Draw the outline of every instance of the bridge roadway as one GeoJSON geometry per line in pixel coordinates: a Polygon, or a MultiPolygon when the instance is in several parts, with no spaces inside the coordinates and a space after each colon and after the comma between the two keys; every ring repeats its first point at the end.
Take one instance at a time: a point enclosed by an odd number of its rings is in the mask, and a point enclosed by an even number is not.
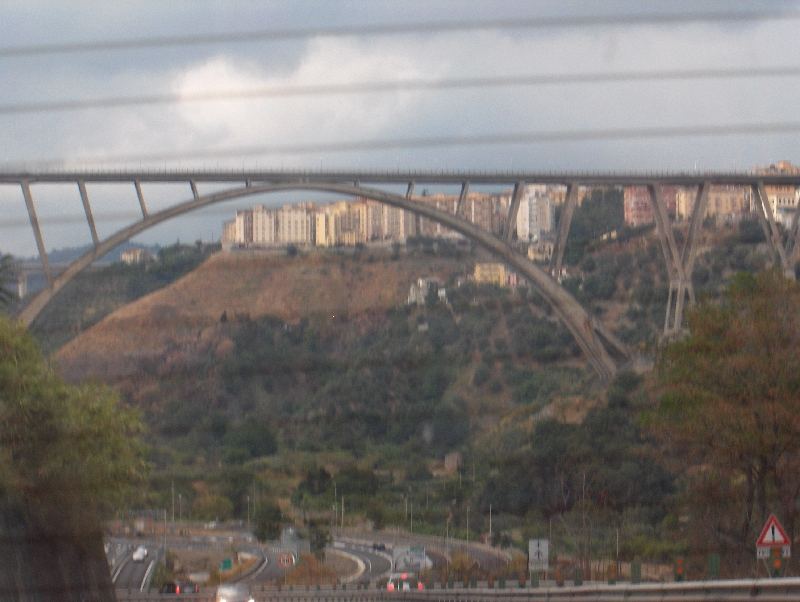
{"type": "Polygon", "coordinates": [[[644,186],[648,188],[670,282],[670,291],[664,329],[665,337],[681,332],[683,304],[695,301],[691,278],[697,238],[711,186],[716,184],[749,186],[762,227],[772,253],[788,277],[793,277],[798,251],[799,203],[785,247],[767,199],[765,185],[800,185],[800,175],[769,173],[654,173],[624,174],[592,172],[567,173],[535,172],[447,172],[261,171],[241,170],[237,171],[94,171],[0,172],[0,184],[20,185],[38,248],[48,286],[33,297],[20,312],[19,319],[29,325],[44,307],[67,282],[105,254],[137,234],[169,219],[218,203],[254,195],[293,190],[320,191],[370,199],[409,211],[437,222],[465,236],[517,271],[533,285],[564,323],[601,379],[610,380],[621,365],[631,359],[631,352],[567,292],[552,275],[559,275],[572,214],[577,201],[579,186],[644,186]],[[51,273],[30,185],[43,183],[76,183],[79,190],[94,246],[54,279],[51,273]],[[568,188],[549,267],[543,268],[532,262],[513,238],[519,204],[526,184],[561,184],[568,188]],[[141,219],[101,241],[98,237],[86,183],[129,183],[135,188],[142,215],[141,219]],[[514,186],[506,220],[509,225],[499,237],[460,217],[459,209],[471,185],[493,185],[514,186]],[[687,235],[680,250],[677,245],[661,193],[663,185],[698,186],[697,195],[687,235]],[[149,215],[141,183],[188,183],[192,197],[149,215]],[[415,184],[461,185],[461,192],[453,214],[444,212],[413,198],[415,184]],[[197,182],[234,187],[202,196],[198,190],[197,182]],[[372,186],[407,185],[405,196],[372,186]]]}

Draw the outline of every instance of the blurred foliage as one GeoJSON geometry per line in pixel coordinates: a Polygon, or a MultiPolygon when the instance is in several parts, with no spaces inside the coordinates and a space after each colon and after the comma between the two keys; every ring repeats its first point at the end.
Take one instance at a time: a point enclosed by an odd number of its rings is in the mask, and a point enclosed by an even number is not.
{"type": "Polygon", "coordinates": [[[144,430],[137,412],[120,406],[118,395],[108,387],[95,382],[72,386],[62,381],[46,363],[34,339],[22,325],[0,314],[0,490],[6,503],[19,505],[43,527],[55,529],[74,527],[77,522],[96,530],[98,514],[123,500],[132,486],[144,477],[143,448],[137,437],[144,430]]]}

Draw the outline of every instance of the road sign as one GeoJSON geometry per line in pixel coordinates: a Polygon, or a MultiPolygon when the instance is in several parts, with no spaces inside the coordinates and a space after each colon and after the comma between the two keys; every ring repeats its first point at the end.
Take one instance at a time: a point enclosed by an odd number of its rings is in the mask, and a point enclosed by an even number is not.
{"type": "Polygon", "coordinates": [[[529,539],[529,571],[545,571],[549,569],[549,539],[529,539]]]}
{"type": "Polygon", "coordinates": [[[791,542],[782,526],[774,514],[771,514],[757,541],[757,558],[770,558],[770,549],[780,548],[784,558],[791,557],[791,542]]]}
{"type": "Polygon", "coordinates": [[[278,563],[281,568],[287,569],[292,567],[294,563],[294,556],[288,552],[283,552],[279,557],[278,563]]]}
{"type": "Polygon", "coordinates": [[[222,571],[228,571],[232,570],[232,559],[230,558],[226,558],[222,560],[222,561],[219,565],[219,569],[222,571]]]}

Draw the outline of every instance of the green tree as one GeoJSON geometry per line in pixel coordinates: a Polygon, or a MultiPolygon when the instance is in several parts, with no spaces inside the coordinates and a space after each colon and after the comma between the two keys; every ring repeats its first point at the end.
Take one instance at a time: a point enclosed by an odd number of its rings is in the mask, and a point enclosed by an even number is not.
{"type": "Polygon", "coordinates": [[[196,518],[202,520],[215,520],[224,521],[230,519],[233,514],[234,506],[230,499],[222,495],[216,494],[208,494],[197,498],[193,504],[193,510],[196,518]]]}
{"type": "Polygon", "coordinates": [[[2,254],[0,257],[0,306],[7,305],[16,297],[11,287],[10,283],[15,275],[16,271],[12,256],[7,254],[2,254]]]}
{"type": "Polygon", "coordinates": [[[254,533],[257,539],[262,542],[269,540],[276,540],[280,538],[282,526],[282,514],[279,506],[271,500],[266,500],[259,503],[254,512],[254,533]]]}
{"type": "Polygon", "coordinates": [[[113,599],[113,591],[102,546],[102,515],[123,500],[129,487],[142,478],[145,467],[142,458],[142,447],[136,438],[143,428],[135,411],[120,408],[118,396],[107,387],[96,383],[73,385],[65,383],[50,369],[33,338],[22,324],[0,315],[0,566],[11,581],[0,575],[0,589],[13,592],[21,588],[28,590],[21,596],[39,599],[113,599]],[[39,589],[46,583],[49,593],[39,589]]]}
{"type": "Polygon", "coordinates": [[[800,285],[783,277],[777,270],[754,275],[741,274],[734,278],[720,303],[702,302],[686,316],[690,336],[664,346],[657,361],[657,376],[661,387],[658,407],[651,424],[668,449],[675,451],[684,467],[696,467],[686,473],[697,524],[691,531],[707,544],[738,548],[743,558],[751,555],[754,538],[770,511],[775,511],[787,528],[790,540],[794,539],[800,492],[800,305],[800,285]]]}
{"type": "Polygon", "coordinates": [[[80,506],[82,515],[122,500],[128,485],[141,478],[143,473],[142,448],[135,436],[143,430],[137,412],[120,407],[117,394],[105,386],[95,383],[72,385],[65,383],[48,367],[33,338],[21,324],[0,315],[0,491],[5,496],[30,502],[56,502],[63,494],[80,506]]]}
{"type": "Polygon", "coordinates": [[[310,520],[308,527],[308,536],[311,552],[318,560],[322,561],[325,557],[325,548],[332,540],[329,532],[325,529],[317,525],[316,521],[310,520]]]}

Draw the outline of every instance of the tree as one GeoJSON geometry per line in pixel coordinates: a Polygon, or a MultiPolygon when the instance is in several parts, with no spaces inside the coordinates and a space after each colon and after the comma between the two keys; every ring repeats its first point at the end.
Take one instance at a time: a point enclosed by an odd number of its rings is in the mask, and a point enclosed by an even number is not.
{"type": "Polygon", "coordinates": [[[325,557],[325,550],[327,546],[332,540],[329,532],[325,529],[317,525],[316,521],[310,520],[308,526],[308,531],[307,535],[309,540],[311,552],[318,560],[322,561],[325,557]]]}
{"type": "Polygon", "coordinates": [[[230,519],[233,514],[234,506],[230,499],[220,494],[209,494],[196,498],[193,504],[193,511],[196,518],[201,520],[218,521],[225,521],[230,519]]]}
{"type": "Polygon", "coordinates": [[[7,305],[17,297],[9,286],[9,283],[15,274],[16,270],[12,256],[7,254],[2,254],[0,257],[0,306],[7,305]]]}
{"type": "Polygon", "coordinates": [[[254,533],[257,539],[261,542],[280,539],[282,527],[282,514],[279,506],[270,500],[266,500],[259,503],[254,512],[254,533]]]}
{"type": "Polygon", "coordinates": [[[658,408],[650,425],[687,468],[687,479],[693,508],[699,524],[691,531],[713,545],[738,548],[743,556],[752,554],[754,538],[771,509],[779,515],[793,541],[800,496],[800,285],[783,277],[777,270],[754,275],[740,274],[734,278],[720,303],[703,302],[687,315],[688,338],[665,345],[658,358],[656,374],[661,387],[658,408]]]}
{"type": "Polygon", "coordinates": [[[102,544],[102,514],[123,499],[127,489],[143,475],[142,447],[136,438],[142,427],[137,413],[119,406],[117,394],[97,383],[74,385],[66,384],[49,368],[35,342],[23,325],[0,315],[0,567],[0,591],[16,593],[23,599],[50,600],[113,600],[113,589],[102,544]]]}

